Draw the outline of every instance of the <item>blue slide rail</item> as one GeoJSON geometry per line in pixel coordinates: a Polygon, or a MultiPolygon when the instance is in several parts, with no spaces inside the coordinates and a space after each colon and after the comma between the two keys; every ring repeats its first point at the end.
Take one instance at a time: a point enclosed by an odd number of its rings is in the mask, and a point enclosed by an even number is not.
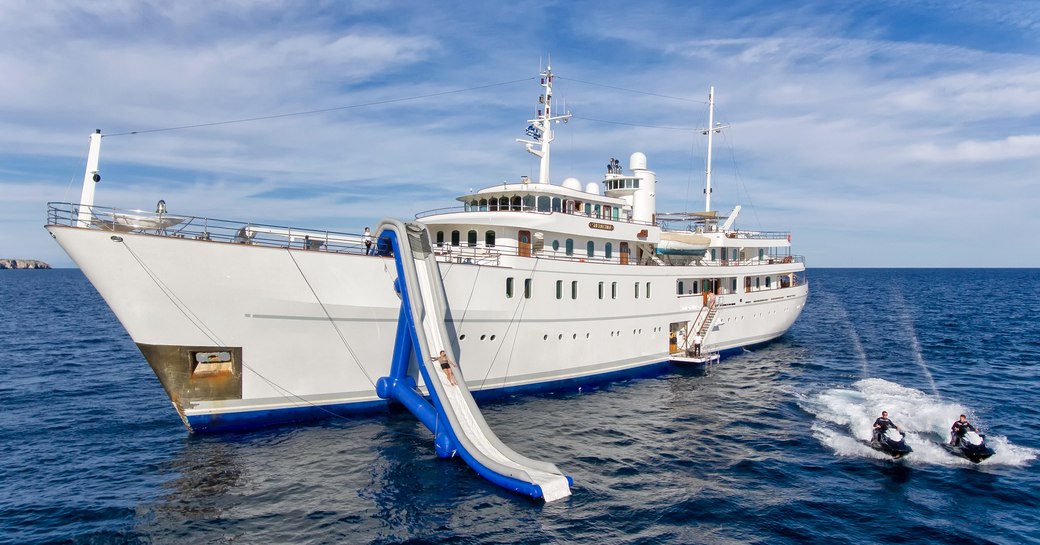
{"type": "MultiPolygon", "coordinates": [[[[377,380],[377,393],[381,398],[396,400],[412,412],[434,435],[436,454],[443,458],[459,456],[481,476],[504,488],[536,498],[546,498],[542,487],[531,473],[564,477],[554,465],[520,456],[502,444],[486,425],[465,385],[460,370],[456,370],[460,391],[488,442],[502,454],[520,468],[503,464],[481,452],[462,429],[456,411],[461,409],[452,406],[437,374],[437,365],[431,362],[433,348],[423,327],[423,316],[432,321],[444,349],[450,354],[454,351],[445,331],[444,316],[435,308],[427,308],[423,301],[411,245],[414,241],[429,250],[429,236],[423,225],[416,222],[405,225],[395,220],[384,220],[378,229],[377,252],[383,256],[394,255],[398,276],[394,287],[402,298],[390,375],[377,380]],[[409,369],[412,361],[417,363],[418,371],[427,387],[429,400],[422,395],[409,369]]],[[[440,277],[434,262],[432,269],[436,278],[427,278],[440,300],[444,298],[440,277]]],[[[566,477],[568,488],[574,481],[566,477]]]]}

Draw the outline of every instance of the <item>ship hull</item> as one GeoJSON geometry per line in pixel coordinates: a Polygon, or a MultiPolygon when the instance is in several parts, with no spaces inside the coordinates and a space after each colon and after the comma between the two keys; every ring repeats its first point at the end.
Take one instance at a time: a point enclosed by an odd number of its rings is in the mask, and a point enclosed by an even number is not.
{"type": "MultiPolygon", "coordinates": [[[[376,393],[376,381],[389,373],[401,302],[393,287],[396,276],[393,258],[312,250],[264,246],[52,225],[47,228],[97,289],[145,356],[185,424],[193,431],[213,432],[312,419],[334,413],[373,411],[386,406],[376,393]]],[[[726,278],[720,285],[745,286],[744,276],[803,272],[800,263],[780,272],[774,265],[660,267],[502,256],[492,265],[439,262],[451,313],[446,327],[453,336],[465,380],[473,391],[489,394],[594,382],[664,366],[675,348],[676,324],[691,324],[708,299],[677,292],[676,283],[726,278]]],[[[719,291],[717,314],[705,339],[705,350],[722,351],[768,341],[784,334],[802,311],[809,290],[804,282],[766,290],[719,291]]]]}

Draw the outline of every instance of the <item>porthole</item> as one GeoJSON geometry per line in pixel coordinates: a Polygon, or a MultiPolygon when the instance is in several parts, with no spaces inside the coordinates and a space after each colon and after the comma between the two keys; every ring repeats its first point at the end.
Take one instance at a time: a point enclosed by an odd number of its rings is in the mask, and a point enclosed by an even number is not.
{"type": "Polygon", "coordinates": [[[465,340],[466,336],[465,334],[461,334],[459,338],[460,341],[465,340]]]}
{"type": "Polygon", "coordinates": [[[572,334],[572,340],[576,340],[577,336],[576,333],[574,334],[572,334]]]}
{"type": "Polygon", "coordinates": [[[489,340],[494,341],[496,337],[496,335],[491,335],[489,339],[489,340]]]}
{"type": "Polygon", "coordinates": [[[562,340],[562,334],[559,334],[558,339],[558,340],[562,340]]]}
{"type": "Polygon", "coordinates": [[[543,336],[543,340],[547,340],[548,339],[548,335],[546,334],[544,335],[543,336]]]}
{"type": "Polygon", "coordinates": [[[485,340],[486,336],[487,335],[481,335],[480,338],[481,341],[485,340]]]}

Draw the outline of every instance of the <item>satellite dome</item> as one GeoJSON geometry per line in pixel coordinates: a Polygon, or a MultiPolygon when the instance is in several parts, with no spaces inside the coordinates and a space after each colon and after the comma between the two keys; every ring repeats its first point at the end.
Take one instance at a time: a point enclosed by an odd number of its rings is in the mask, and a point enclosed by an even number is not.
{"type": "Polygon", "coordinates": [[[578,191],[581,191],[581,182],[577,178],[571,177],[567,177],[562,183],[562,187],[578,191]]]}
{"type": "Polygon", "coordinates": [[[636,152],[630,155],[630,170],[647,170],[647,159],[645,155],[641,152],[636,152]]]}
{"type": "Polygon", "coordinates": [[[600,187],[598,183],[594,182],[589,182],[586,186],[586,193],[588,193],[596,195],[600,195],[600,187]]]}

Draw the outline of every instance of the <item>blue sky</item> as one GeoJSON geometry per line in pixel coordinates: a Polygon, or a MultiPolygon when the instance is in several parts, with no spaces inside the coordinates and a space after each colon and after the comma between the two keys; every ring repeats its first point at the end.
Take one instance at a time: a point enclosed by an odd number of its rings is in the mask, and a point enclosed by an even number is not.
{"type": "Polygon", "coordinates": [[[557,131],[551,179],[601,180],[607,159],[642,151],[657,174],[659,211],[701,210],[706,139],[693,129],[707,124],[707,87],[716,86],[717,120],[730,126],[716,144],[713,205],[724,212],[741,203],[740,229],[791,230],[796,251],[813,267],[1040,267],[1035,235],[1040,229],[1040,2],[796,2],[748,1],[700,2],[463,2],[147,1],[59,2],[10,0],[0,3],[0,74],[0,258],[42,259],[60,267],[73,265],[44,229],[47,201],[78,201],[89,132],[104,131],[96,205],[149,210],[161,197],[172,213],[356,232],[386,216],[410,219],[415,212],[455,205],[455,195],[538,172],[536,160],[515,143],[537,107],[539,63],[552,59],[557,104],[565,103],[575,118],[557,131]],[[334,108],[322,113],[191,129],[113,136],[121,133],[334,108]],[[345,107],[489,85],[500,85],[428,98],[354,108],[345,107]]]}

